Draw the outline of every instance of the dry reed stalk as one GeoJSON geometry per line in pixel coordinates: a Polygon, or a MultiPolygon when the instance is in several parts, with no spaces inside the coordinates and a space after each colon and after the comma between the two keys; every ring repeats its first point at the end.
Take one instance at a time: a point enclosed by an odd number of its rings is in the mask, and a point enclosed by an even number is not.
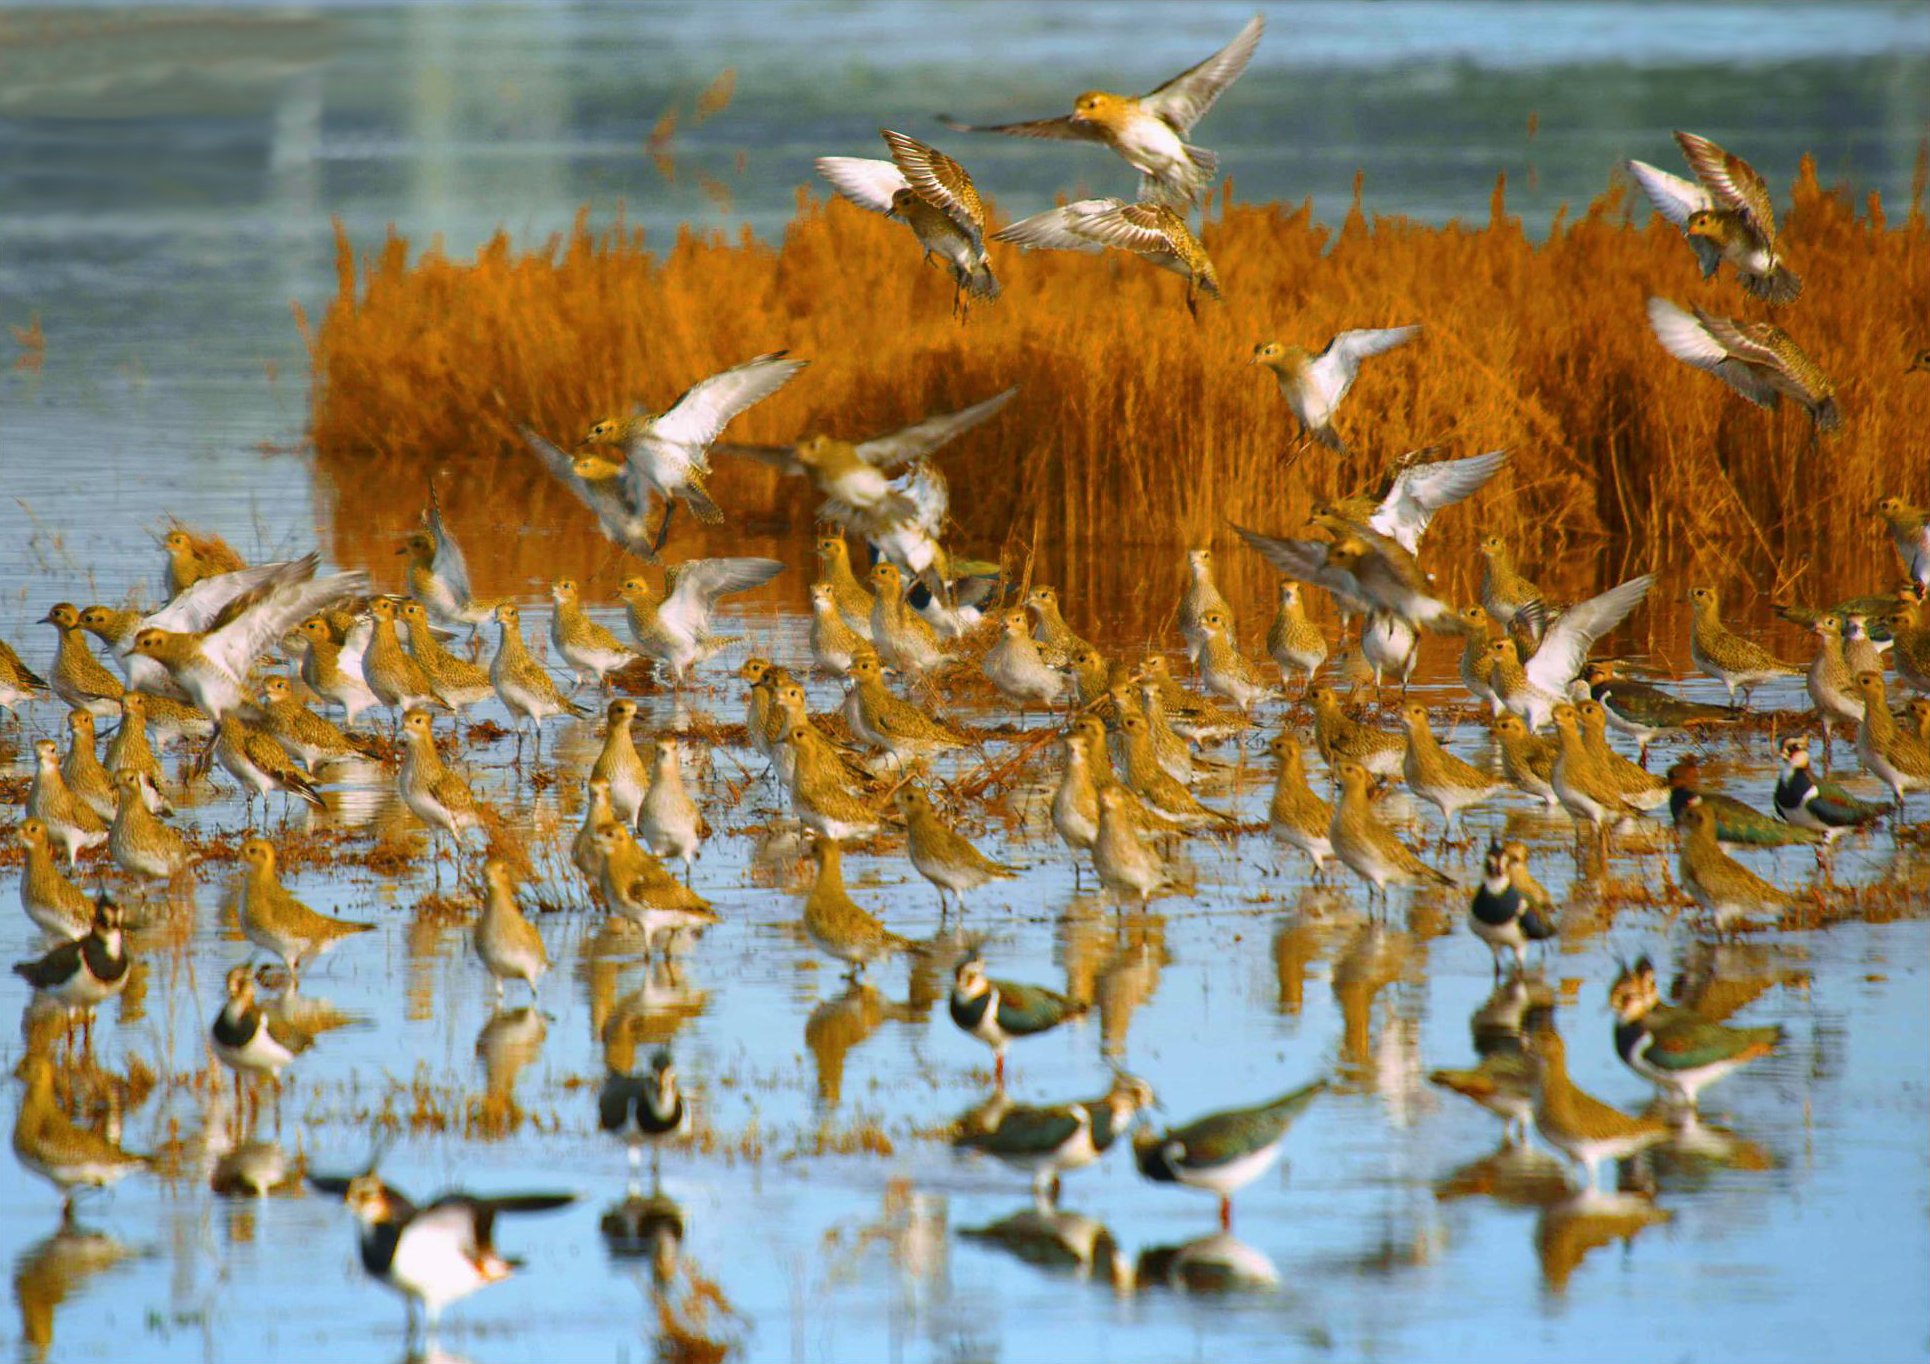
{"type": "MultiPolygon", "coordinates": [[[[570,232],[525,252],[499,236],[463,263],[393,238],[360,258],[338,232],[339,292],[309,342],[316,376],[313,440],[338,502],[335,555],[349,562],[383,562],[433,472],[486,593],[518,590],[567,572],[607,588],[633,568],[590,532],[587,516],[522,450],[515,428],[524,422],[567,445],[600,416],[666,403],[691,380],[763,351],[786,348],[813,361],[805,375],[734,425],[730,439],[776,442],[819,429],[860,436],[1022,384],[1012,408],[943,452],[964,552],[1016,551],[1082,609],[1142,634],[1168,610],[1179,585],[1178,546],[1217,542],[1222,585],[1250,627],[1267,618],[1274,572],[1232,543],[1227,521],[1292,532],[1314,501],[1368,479],[1387,458],[1432,443],[1458,455],[1509,446],[1511,465],[1470,513],[1444,515],[1426,547],[1442,591],[1464,598],[1478,579],[1477,538],[1498,530],[1547,587],[1576,594],[1643,568],[1677,569],[1815,596],[1884,585],[1895,572],[1868,508],[1881,496],[1930,494],[1919,452],[1930,446],[1930,376],[1904,373],[1908,356],[1930,338],[1930,248],[1919,189],[1902,222],[1818,184],[1806,162],[1785,224],[1785,251],[1807,283],[1801,300],[1773,313],[1723,278],[1701,282],[1686,244],[1618,185],[1537,242],[1507,212],[1499,179],[1486,222],[1431,226],[1352,211],[1337,230],[1312,222],[1310,206],[1239,205],[1225,192],[1202,233],[1227,286],[1227,302],[1188,320],[1176,280],[1125,257],[999,254],[1005,298],[954,324],[947,281],[925,269],[895,223],[804,195],[779,246],[683,230],[661,255],[624,222],[593,230],[584,211],[570,232]],[[1836,379],[1846,430],[1816,446],[1800,409],[1766,414],[1660,351],[1642,308],[1651,293],[1741,318],[1774,317],[1836,379]],[[1246,363],[1257,340],[1319,344],[1336,329],[1420,320],[1420,341],[1369,363],[1339,419],[1355,453],[1292,452],[1292,421],[1269,376],[1246,363]]],[[[721,458],[713,487],[732,519],[719,535],[684,526],[671,553],[768,552],[801,564],[815,500],[801,481],[721,458]]],[[[750,600],[800,606],[808,573],[800,570],[750,600]]]]}

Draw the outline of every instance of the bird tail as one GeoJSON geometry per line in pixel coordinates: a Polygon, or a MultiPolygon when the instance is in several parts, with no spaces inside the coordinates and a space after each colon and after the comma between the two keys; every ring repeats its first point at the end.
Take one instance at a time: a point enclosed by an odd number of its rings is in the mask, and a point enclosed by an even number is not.
{"type": "Polygon", "coordinates": [[[723,522],[725,515],[708,493],[693,470],[683,487],[679,489],[677,495],[689,508],[698,520],[706,524],[717,524],[723,522]]]}
{"type": "Polygon", "coordinates": [[[305,776],[291,769],[277,775],[284,786],[291,790],[312,807],[318,809],[326,809],[325,800],[305,776]]]}
{"type": "Polygon", "coordinates": [[[1822,433],[1833,433],[1841,429],[1843,422],[1842,415],[1834,397],[1826,397],[1812,409],[1812,415],[1817,430],[1822,433]]]}
{"type": "Polygon", "coordinates": [[[1801,278],[1778,261],[1765,275],[1745,275],[1739,280],[1751,294],[1773,304],[1784,304],[1792,302],[1800,295],[1803,286],[1801,278]]]}
{"type": "Polygon", "coordinates": [[[1495,1086],[1492,1078],[1478,1070],[1439,1069],[1430,1073],[1427,1077],[1429,1083],[1469,1097],[1483,1097],[1493,1093],[1495,1086]]]}
{"type": "Polygon", "coordinates": [[[1552,919],[1537,909],[1529,908],[1523,914],[1520,922],[1525,937],[1531,941],[1544,941],[1557,936],[1557,929],[1552,919]]]}
{"type": "Polygon", "coordinates": [[[1344,455],[1348,453],[1346,445],[1332,425],[1328,423],[1312,430],[1311,434],[1319,443],[1336,452],[1344,455]]]}
{"type": "Polygon", "coordinates": [[[990,301],[998,298],[1002,289],[992,272],[989,259],[981,255],[969,270],[959,272],[959,283],[973,297],[990,301]]]}

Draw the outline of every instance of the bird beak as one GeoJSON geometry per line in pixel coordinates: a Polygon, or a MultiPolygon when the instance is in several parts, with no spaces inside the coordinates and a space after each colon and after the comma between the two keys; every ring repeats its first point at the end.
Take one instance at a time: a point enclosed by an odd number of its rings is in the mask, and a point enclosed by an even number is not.
{"type": "Polygon", "coordinates": [[[42,617],[37,623],[54,623],[54,614],[51,609],[47,614],[42,617]]]}

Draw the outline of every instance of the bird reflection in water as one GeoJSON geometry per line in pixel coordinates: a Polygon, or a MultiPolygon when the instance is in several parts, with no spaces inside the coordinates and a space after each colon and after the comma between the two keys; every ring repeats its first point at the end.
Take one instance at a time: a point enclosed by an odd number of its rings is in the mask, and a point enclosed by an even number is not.
{"type": "Polygon", "coordinates": [[[1135,1266],[1135,1282],[1140,1291],[1161,1286],[1189,1294],[1216,1294],[1273,1290],[1280,1286],[1279,1270],[1264,1252],[1224,1231],[1176,1245],[1152,1247],[1141,1250],[1135,1266]]]}
{"type": "Polygon", "coordinates": [[[835,1109],[841,1100],[847,1054],[871,1037],[880,1025],[887,1020],[917,1024],[931,1012],[929,1001],[921,1008],[887,999],[877,989],[861,979],[850,980],[842,993],[818,1004],[805,1021],[804,1040],[815,1061],[817,1098],[822,1111],[835,1109]]]}
{"type": "Polygon", "coordinates": [[[112,1235],[85,1227],[76,1220],[71,1206],[64,1209],[56,1230],[21,1253],[14,1266],[13,1290],[21,1321],[22,1355],[36,1364],[47,1358],[54,1342],[56,1312],[63,1304],[85,1292],[90,1280],[116,1267],[135,1253],[112,1235]]]}
{"type": "Polygon", "coordinates": [[[1564,1293],[1573,1274],[1592,1251],[1618,1241],[1631,1242],[1644,1228],[1668,1221],[1672,1213],[1658,1207],[1645,1195],[1622,1193],[1586,1193],[1572,1196],[1546,1206],[1536,1221],[1534,1244],[1546,1288],[1557,1295],[1564,1293]]]}
{"type": "Polygon", "coordinates": [[[959,1229],[961,1240],[998,1249],[1025,1263],[1056,1275],[1066,1275],[1078,1282],[1100,1281],[1120,1294],[1131,1292],[1134,1280],[1133,1267],[1106,1226],[1092,1216],[1038,1202],[984,1226],[959,1229]]]}
{"type": "Polygon", "coordinates": [[[485,1074],[485,1090],[471,1105],[471,1130],[478,1136],[495,1139],[511,1134],[523,1121],[524,1111],[514,1098],[514,1089],[521,1072],[539,1057],[547,1036],[547,1023],[543,1014],[532,1006],[496,1010],[479,1030],[475,1050],[485,1074]]]}

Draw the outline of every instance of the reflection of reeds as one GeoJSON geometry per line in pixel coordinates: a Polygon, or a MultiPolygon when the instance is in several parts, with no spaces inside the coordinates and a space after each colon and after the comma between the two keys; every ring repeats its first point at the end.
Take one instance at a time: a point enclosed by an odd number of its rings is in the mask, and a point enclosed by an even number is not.
{"type": "MultiPolygon", "coordinates": [[[[572,232],[524,254],[499,236],[466,263],[392,239],[362,260],[339,242],[340,290],[312,339],[315,446],[339,497],[337,557],[370,561],[413,513],[418,479],[439,465],[459,532],[501,523],[572,527],[571,543],[511,546],[506,575],[618,575],[566,493],[543,478],[514,435],[521,422],[569,442],[599,416],[666,402],[690,380],[763,351],[788,347],[813,368],[732,428],[732,439],[783,440],[812,429],[864,434],[1022,384],[1013,409],[944,452],[964,548],[1037,547],[1036,576],[1151,625],[1178,583],[1113,550],[1122,541],[1206,541],[1230,519],[1283,531],[1300,525],[1312,500],[1367,478],[1387,457],[1435,443],[1458,455],[1508,445],[1516,456],[1476,516],[1444,517],[1432,547],[1446,587],[1459,592],[1473,576],[1477,535],[1503,531],[1529,564],[1586,563],[1578,587],[1640,567],[1688,565],[1812,587],[1891,574],[1866,513],[1880,495],[1926,492],[1899,455],[1930,443],[1930,379],[1903,372],[1930,310],[1930,253],[1919,194],[1902,222],[1819,186],[1805,168],[1786,223],[1787,252],[1807,282],[1802,300],[1774,315],[1836,379],[1847,429],[1816,449],[1801,410],[1760,413],[1713,379],[1666,358],[1648,331],[1642,301],[1653,292],[1747,319],[1770,315],[1727,278],[1702,283],[1680,236],[1614,189],[1537,241],[1506,213],[1499,183],[1486,223],[1434,227],[1352,213],[1337,231],[1312,222],[1309,209],[1220,203],[1202,232],[1227,284],[1227,302],[1190,323],[1172,279],[1125,257],[1002,254],[1005,299],[955,325],[941,272],[921,269],[901,228],[874,215],[804,200],[779,247],[685,231],[660,255],[623,223],[595,232],[581,216],[572,232]],[[1425,321],[1421,342],[1373,362],[1340,416],[1356,454],[1290,453],[1291,422],[1270,378],[1245,363],[1256,340],[1319,342],[1337,328],[1425,321]]],[[[731,465],[714,480],[735,537],[808,525],[809,490],[762,467],[731,465]]],[[[1272,575],[1253,555],[1222,555],[1223,587],[1257,604],[1272,575]]]]}

